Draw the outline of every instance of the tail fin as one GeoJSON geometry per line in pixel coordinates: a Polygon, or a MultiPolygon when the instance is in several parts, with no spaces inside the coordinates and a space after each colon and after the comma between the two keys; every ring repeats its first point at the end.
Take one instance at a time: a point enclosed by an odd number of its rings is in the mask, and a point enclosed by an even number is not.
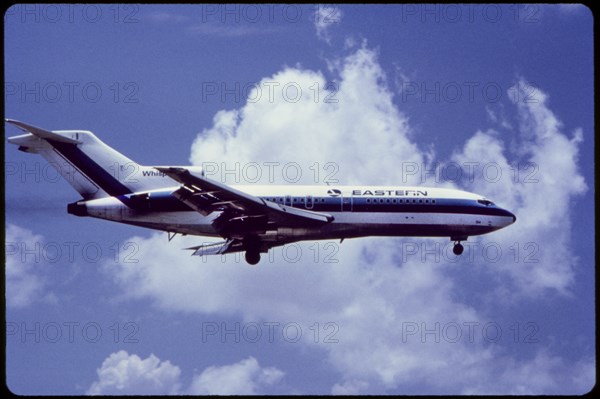
{"type": "Polygon", "coordinates": [[[19,121],[6,119],[6,122],[11,123],[28,133],[8,138],[8,142],[19,146],[19,150],[42,155],[61,175],[68,182],[81,194],[84,199],[92,199],[110,196],[118,196],[136,192],[145,191],[173,185],[173,181],[160,175],[154,168],[141,166],[104,143],[91,132],[79,130],[48,131],[19,121]]]}

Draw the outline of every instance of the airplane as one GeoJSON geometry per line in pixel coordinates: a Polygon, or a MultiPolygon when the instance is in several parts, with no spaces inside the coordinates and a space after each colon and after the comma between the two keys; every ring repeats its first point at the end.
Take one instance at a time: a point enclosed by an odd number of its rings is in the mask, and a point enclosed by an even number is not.
{"type": "Polygon", "coordinates": [[[222,237],[223,241],[191,247],[193,256],[200,256],[244,252],[248,264],[255,265],[269,249],[298,241],[383,236],[446,237],[454,242],[453,251],[457,256],[463,253],[463,242],[470,236],[486,234],[508,226],[516,221],[516,216],[480,195],[455,189],[427,187],[381,186],[227,185],[207,177],[199,166],[142,166],[108,146],[88,130],[45,130],[16,120],[5,119],[26,133],[8,138],[8,142],[17,145],[19,150],[42,155],[80,195],[81,199],[67,205],[67,213],[77,216],[87,216],[168,232],[169,241],[177,234],[222,237]]]}

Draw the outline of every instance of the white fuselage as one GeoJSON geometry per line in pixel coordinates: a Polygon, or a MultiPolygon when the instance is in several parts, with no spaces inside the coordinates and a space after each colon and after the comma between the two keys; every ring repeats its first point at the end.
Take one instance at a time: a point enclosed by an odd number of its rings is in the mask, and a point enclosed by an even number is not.
{"type": "MultiPolygon", "coordinates": [[[[458,190],[425,187],[387,186],[297,186],[291,185],[267,186],[231,186],[261,199],[286,207],[293,207],[328,214],[333,217],[333,221],[325,226],[279,226],[262,234],[264,240],[289,238],[293,240],[342,238],[366,236],[437,236],[464,237],[487,233],[512,224],[515,220],[514,215],[476,194],[458,190]]],[[[211,222],[220,214],[216,212],[205,216],[187,207],[170,194],[179,187],[157,189],[149,193],[148,208],[141,211],[127,203],[129,196],[109,197],[85,202],[85,214],[89,216],[156,229],[185,234],[218,236],[211,222]]]]}

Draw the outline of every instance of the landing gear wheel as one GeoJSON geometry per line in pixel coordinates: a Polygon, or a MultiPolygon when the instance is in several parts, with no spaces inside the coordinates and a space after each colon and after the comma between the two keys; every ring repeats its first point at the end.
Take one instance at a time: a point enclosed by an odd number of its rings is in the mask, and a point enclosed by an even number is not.
{"type": "Polygon", "coordinates": [[[463,253],[464,249],[463,245],[459,242],[455,244],[453,248],[453,253],[457,256],[461,255],[463,253]]]}
{"type": "Polygon", "coordinates": [[[260,254],[261,242],[258,236],[251,235],[244,238],[243,244],[245,251],[245,259],[248,264],[252,265],[256,265],[260,260],[260,254]]]}
{"type": "Polygon", "coordinates": [[[257,251],[253,251],[247,250],[245,253],[245,259],[248,264],[252,265],[256,265],[260,260],[260,253],[257,251]]]}

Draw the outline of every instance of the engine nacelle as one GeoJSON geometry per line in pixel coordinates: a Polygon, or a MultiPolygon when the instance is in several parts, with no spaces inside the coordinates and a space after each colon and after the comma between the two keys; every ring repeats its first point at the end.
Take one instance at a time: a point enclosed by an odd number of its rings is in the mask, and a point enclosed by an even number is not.
{"type": "Polygon", "coordinates": [[[67,205],[67,213],[79,216],[89,216],[104,219],[119,221],[123,220],[123,214],[129,208],[115,197],[108,197],[99,199],[84,201],[80,201],[73,203],[67,205]]]}

